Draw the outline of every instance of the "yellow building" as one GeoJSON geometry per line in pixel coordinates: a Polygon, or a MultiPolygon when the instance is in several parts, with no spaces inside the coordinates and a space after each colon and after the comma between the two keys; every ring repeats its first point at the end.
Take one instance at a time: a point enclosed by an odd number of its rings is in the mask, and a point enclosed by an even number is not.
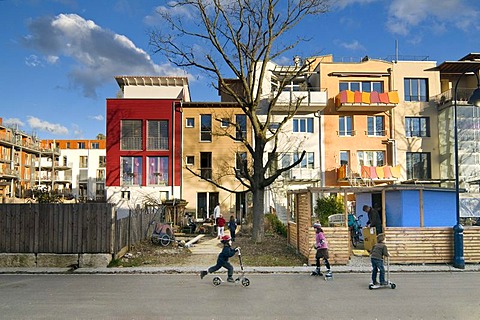
{"type": "Polygon", "coordinates": [[[183,199],[187,200],[186,212],[191,213],[198,219],[205,219],[213,214],[214,207],[219,203],[224,217],[227,221],[231,215],[240,220],[246,217],[246,189],[235,176],[235,171],[240,172],[251,163],[246,149],[243,143],[234,141],[231,137],[242,138],[251,141],[251,127],[243,111],[234,103],[199,103],[187,102],[182,104],[183,123],[182,128],[183,141],[182,190],[183,199]],[[200,178],[202,177],[212,180],[215,184],[200,178]]]}

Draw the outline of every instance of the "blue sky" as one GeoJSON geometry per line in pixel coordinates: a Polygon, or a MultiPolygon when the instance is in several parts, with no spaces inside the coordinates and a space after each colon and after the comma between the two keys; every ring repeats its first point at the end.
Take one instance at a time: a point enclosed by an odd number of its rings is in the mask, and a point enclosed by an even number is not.
{"type": "MultiPolygon", "coordinates": [[[[0,36],[0,85],[1,91],[0,112],[4,125],[17,125],[19,129],[43,139],[94,139],[99,132],[105,134],[105,112],[106,98],[115,98],[119,89],[114,79],[115,75],[189,75],[192,101],[219,101],[216,91],[207,85],[206,79],[196,70],[181,70],[172,65],[161,55],[153,53],[147,30],[160,25],[156,10],[166,5],[168,1],[126,0],[0,0],[0,22],[2,29],[0,36]]],[[[396,40],[400,56],[428,56],[430,60],[439,62],[457,60],[471,52],[480,52],[480,1],[474,0],[335,0],[328,13],[304,20],[291,35],[299,34],[310,37],[310,41],[301,45],[277,61],[290,66],[294,54],[304,57],[322,54],[333,54],[336,61],[347,60],[358,61],[366,55],[375,58],[392,57],[395,53],[396,40]]]]}

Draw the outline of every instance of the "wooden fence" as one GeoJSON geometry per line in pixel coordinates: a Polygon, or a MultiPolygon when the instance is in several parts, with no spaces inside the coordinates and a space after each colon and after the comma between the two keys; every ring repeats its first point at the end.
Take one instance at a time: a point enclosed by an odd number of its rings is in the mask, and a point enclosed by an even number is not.
{"type": "MultiPolygon", "coordinates": [[[[453,263],[453,227],[385,227],[385,237],[391,257],[391,262],[399,264],[440,263],[453,263]]],[[[312,227],[312,214],[313,206],[311,193],[298,191],[291,194],[293,207],[288,209],[293,213],[294,220],[288,222],[287,230],[288,234],[288,243],[304,256],[308,258],[309,264],[314,264],[315,250],[310,250],[315,241],[315,233],[312,227]]],[[[339,227],[324,227],[323,229],[329,245],[329,252],[332,264],[347,264],[352,252],[352,247],[350,243],[350,234],[347,226],[339,227]]],[[[474,226],[464,226],[464,257],[466,263],[480,263],[480,227],[474,226]]]]}
{"type": "Polygon", "coordinates": [[[0,204],[0,253],[52,253],[63,254],[98,253],[117,254],[122,250],[143,239],[147,238],[150,225],[156,214],[157,210],[132,210],[128,217],[117,220],[114,208],[111,204],[101,203],[81,203],[77,204],[0,204]]]}

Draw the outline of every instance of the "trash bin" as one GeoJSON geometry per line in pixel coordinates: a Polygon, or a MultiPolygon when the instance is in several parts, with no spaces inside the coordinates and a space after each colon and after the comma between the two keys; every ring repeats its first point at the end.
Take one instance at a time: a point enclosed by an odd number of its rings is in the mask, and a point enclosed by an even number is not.
{"type": "Polygon", "coordinates": [[[377,242],[376,228],[374,227],[364,227],[362,231],[362,232],[364,239],[364,249],[370,252],[371,251],[373,247],[377,242]]]}

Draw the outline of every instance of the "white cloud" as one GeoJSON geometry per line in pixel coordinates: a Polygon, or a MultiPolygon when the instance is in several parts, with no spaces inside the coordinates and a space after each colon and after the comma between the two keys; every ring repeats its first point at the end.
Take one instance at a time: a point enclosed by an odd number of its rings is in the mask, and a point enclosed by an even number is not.
{"type": "Polygon", "coordinates": [[[175,75],[186,76],[185,72],[169,64],[156,65],[145,51],[139,48],[128,38],[96,25],[93,21],[87,20],[76,14],[60,14],[54,17],[41,17],[29,23],[30,34],[23,39],[24,44],[31,48],[44,54],[49,63],[56,63],[64,57],[71,58],[75,63],[71,68],[68,75],[72,87],[81,89],[84,96],[95,98],[97,88],[113,81],[115,75],[162,75],[170,76],[175,75]]]}
{"type": "Polygon", "coordinates": [[[38,56],[31,54],[33,55],[28,56],[25,60],[25,64],[30,67],[35,67],[42,66],[42,64],[38,56]]]}
{"type": "Polygon", "coordinates": [[[478,30],[477,23],[480,16],[480,11],[470,2],[466,0],[453,0],[439,1],[432,4],[432,0],[392,0],[388,11],[389,15],[387,23],[387,27],[392,33],[405,36],[409,34],[412,29],[419,26],[439,32],[446,30],[446,28],[439,28],[439,25],[446,24],[452,25],[459,29],[464,30],[475,28],[478,30]]]}
{"type": "Polygon", "coordinates": [[[366,50],[364,46],[360,44],[361,43],[357,40],[354,40],[350,42],[340,42],[339,45],[347,49],[355,51],[364,51],[366,50]]]}
{"type": "Polygon", "coordinates": [[[8,127],[15,128],[19,128],[24,126],[25,124],[20,119],[16,118],[6,118],[8,119],[3,119],[3,125],[7,126],[8,127]]]}
{"type": "Polygon", "coordinates": [[[99,121],[103,121],[104,119],[103,115],[96,115],[92,116],[89,116],[89,118],[95,120],[99,121]]]}
{"type": "Polygon", "coordinates": [[[59,124],[54,124],[40,119],[32,116],[28,116],[27,122],[30,127],[35,130],[43,131],[59,135],[64,135],[68,134],[68,129],[65,127],[59,124]]]}

